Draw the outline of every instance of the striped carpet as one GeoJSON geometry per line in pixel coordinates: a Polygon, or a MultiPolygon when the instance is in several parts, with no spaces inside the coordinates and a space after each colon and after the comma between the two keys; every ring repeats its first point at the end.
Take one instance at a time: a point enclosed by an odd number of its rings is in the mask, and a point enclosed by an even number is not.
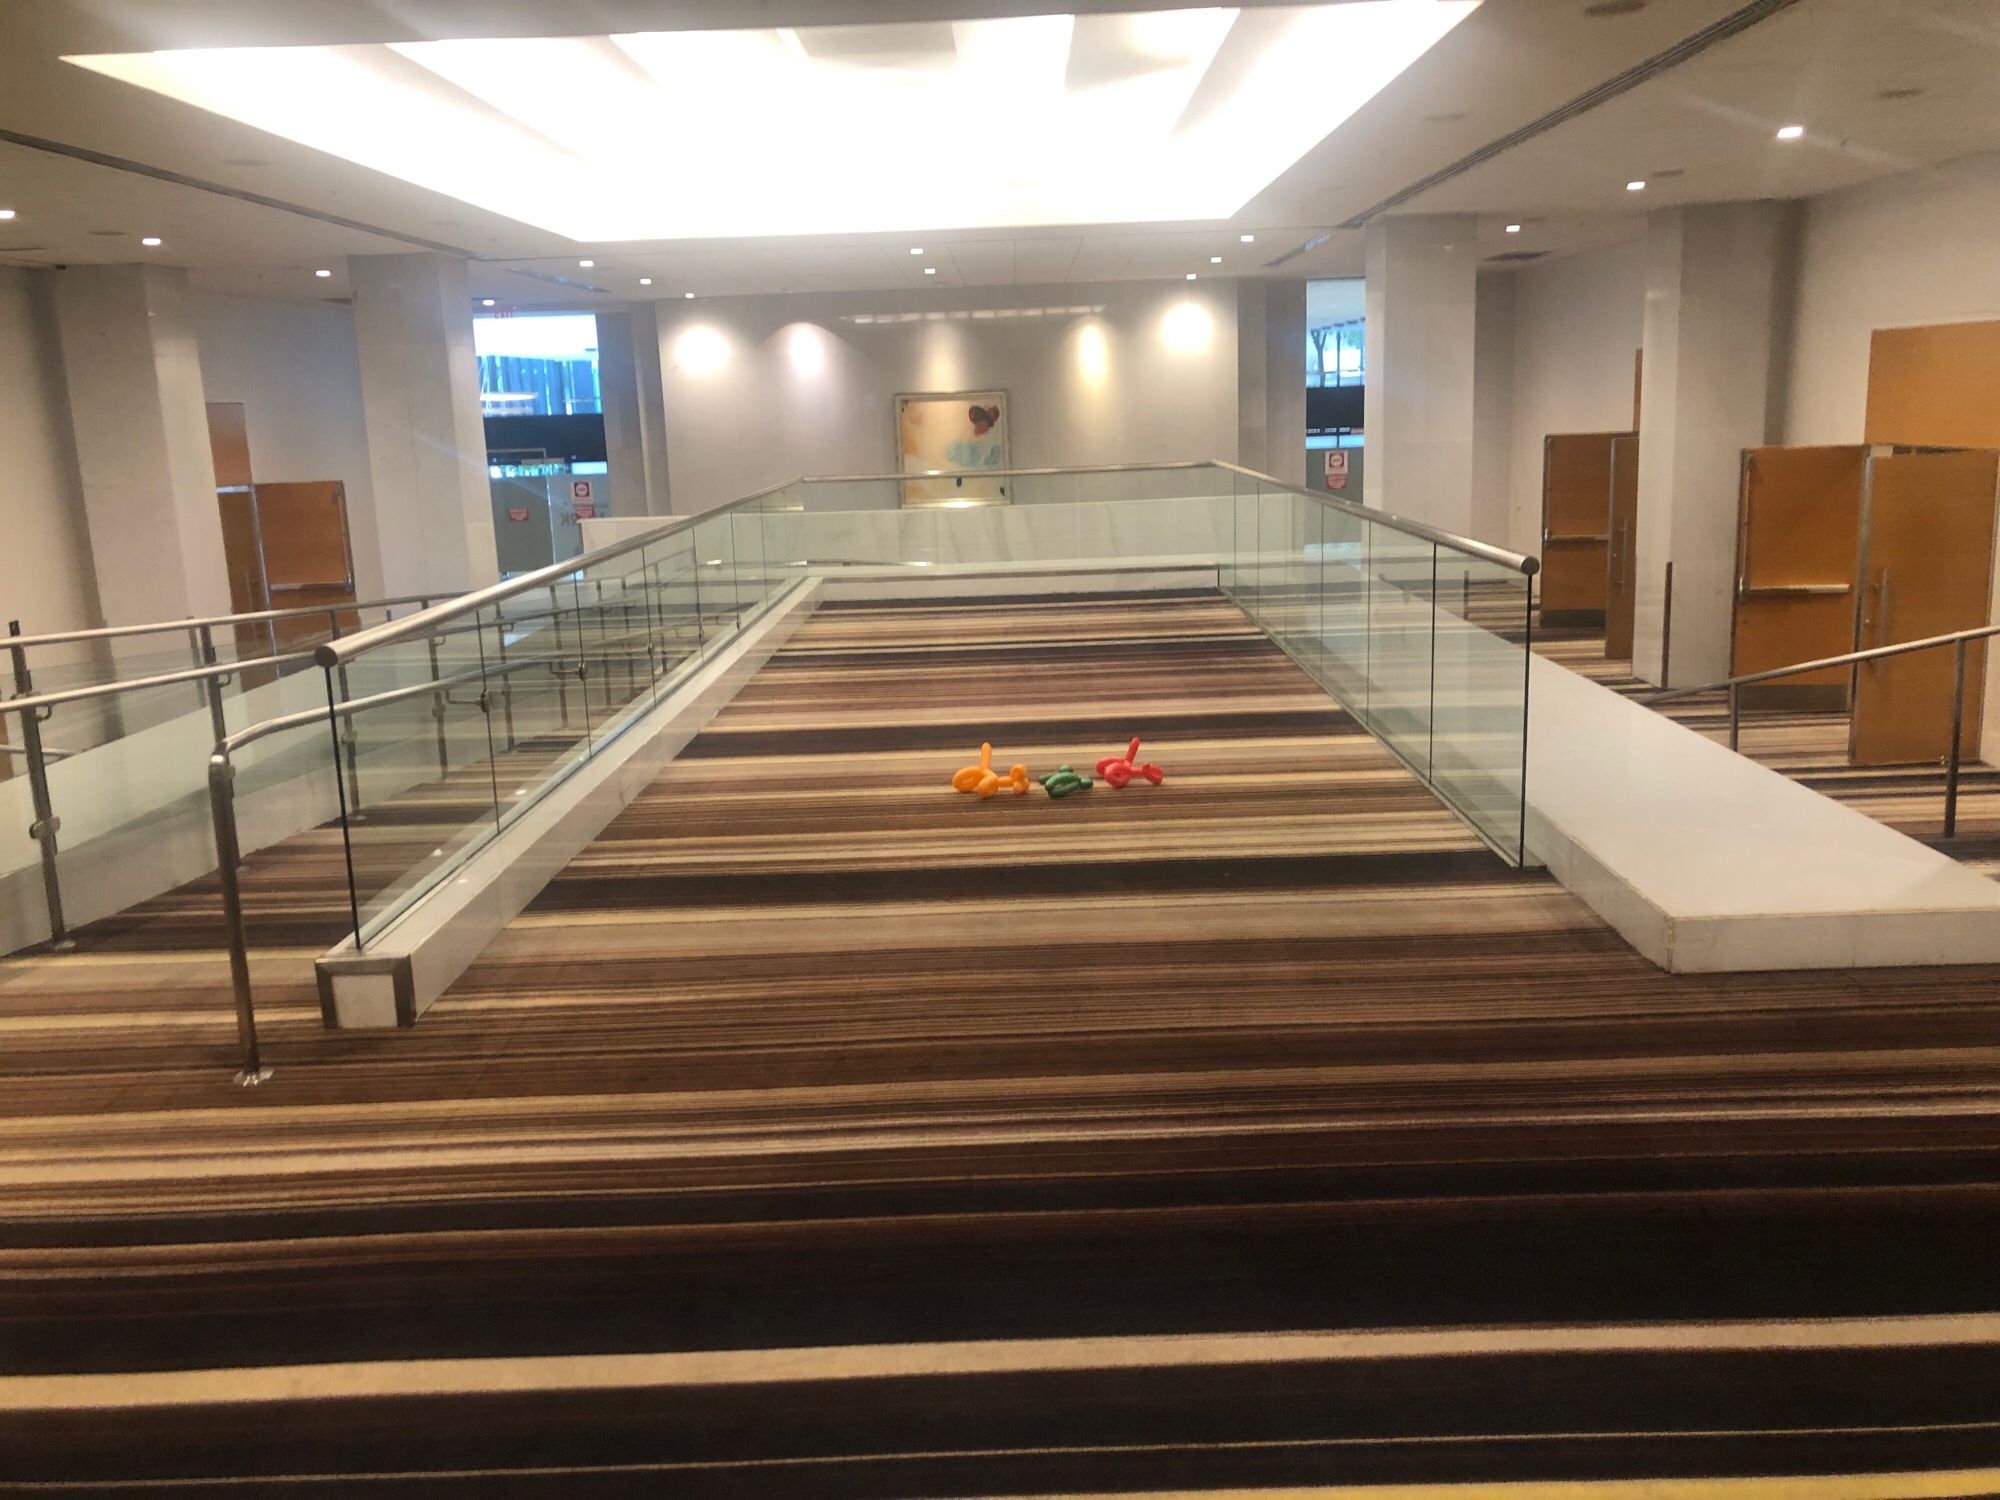
{"type": "Polygon", "coordinates": [[[1358,1483],[1975,1469],[2000,1454],[2000,1331],[1992,1327],[2000,1198],[2000,970],[1677,976],[1658,973],[1544,875],[1508,872],[1222,598],[1194,595],[823,608],[716,722],[510,927],[412,1033],[327,1034],[307,977],[338,846],[313,833],[251,861],[270,1085],[235,1092],[226,974],[193,887],[87,935],[79,953],[0,962],[0,1477],[205,1493],[234,1478],[275,1493],[991,1494],[1358,1483]],[[1137,732],[1166,784],[982,802],[947,789],[983,738],[1038,772],[1119,750],[1137,732]],[[1391,1361],[1279,1343],[1286,1330],[1489,1328],[1486,1344],[1416,1346],[1391,1361]],[[766,1350],[774,1377],[694,1380],[683,1367],[596,1362],[766,1350]],[[1540,1347],[1537,1326],[1640,1328],[1641,1335],[1540,1347]],[[1078,1366],[1075,1339],[1170,1341],[1078,1366]],[[965,1346],[1010,1345],[1005,1368],[963,1369],[965,1346]],[[1228,1335],[1232,1353],[1210,1360],[1186,1340],[1228,1335]],[[47,1382],[146,1370],[109,1388],[47,1382]]]}

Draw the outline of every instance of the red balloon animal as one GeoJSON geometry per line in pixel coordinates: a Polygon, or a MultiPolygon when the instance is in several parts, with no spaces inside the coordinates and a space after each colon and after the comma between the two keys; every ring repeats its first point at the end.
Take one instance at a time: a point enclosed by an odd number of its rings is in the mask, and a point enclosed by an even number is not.
{"type": "Polygon", "coordinates": [[[1124,756],[1108,756],[1097,763],[1097,774],[1114,788],[1121,789],[1128,785],[1136,775],[1156,785],[1164,780],[1164,770],[1152,763],[1137,764],[1140,741],[1139,737],[1133,737],[1124,756]]]}

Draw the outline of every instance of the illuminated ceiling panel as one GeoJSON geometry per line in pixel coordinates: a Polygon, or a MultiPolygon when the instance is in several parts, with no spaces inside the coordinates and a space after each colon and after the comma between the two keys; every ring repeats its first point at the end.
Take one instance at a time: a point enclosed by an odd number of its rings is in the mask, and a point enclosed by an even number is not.
{"type": "Polygon", "coordinates": [[[70,57],[68,61],[582,243],[1226,218],[1321,140],[1468,14],[1478,0],[1352,0],[1326,5],[852,26],[636,33],[590,38],[458,40],[332,46],[202,49],[70,57]]]}

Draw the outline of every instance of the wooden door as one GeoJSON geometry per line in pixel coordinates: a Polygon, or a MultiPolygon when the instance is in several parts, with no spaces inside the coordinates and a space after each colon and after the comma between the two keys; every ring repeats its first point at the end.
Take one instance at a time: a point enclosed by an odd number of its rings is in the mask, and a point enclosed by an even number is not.
{"type": "MultiPolygon", "coordinates": [[[[1868,648],[1973,628],[1986,623],[1992,580],[1996,485],[2000,483],[2000,454],[1989,449],[1886,455],[1872,460],[1858,646],[1868,648]]],[[[1849,758],[1858,766],[1940,760],[1949,753],[1955,653],[1941,648],[1856,666],[1849,758]]],[[[1981,642],[1968,649],[1960,753],[1977,754],[1986,646],[1981,642]]]]}
{"type": "Polygon", "coordinates": [[[1636,433],[1616,436],[1611,447],[1609,538],[1607,560],[1606,658],[1630,661],[1632,654],[1636,596],[1634,555],[1636,544],[1639,438],[1636,433]]]}
{"type": "MultiPolygon", "coordinates": [[[[255,490],[272,609],[355,603],[354,581],[343,484],[337,480],[258,484],[255,490]]],[[[274,622],[279,651],[327,635],[328,617],[315,615],[274,622]]],[[[352,611],[342,611],[342,630],[352,628],[357,622],[352,611]]]]}
{"type": "MultiPolygon", "coordinates": [[[[1863,445],[1752,448],[1744,453],[1739,504],[1735,609],[1732,624],[1731,674],[1750,673],[1853,650],[1861,530],[1869,447],[1863,445]]],[[[1850,670],[1835,668],[1747,690],[1769,699],[1806,706],[1845,707],[1850,670]]]]}
{"type": "Polygon", "coordinates": [[[1541,593],[1541,619],[1546,624],[1601,624],[1605,616],[1611,489],[1611,446],[1618,433],[1552,434],[1545,437],[1544,464],[1541,593]]]}

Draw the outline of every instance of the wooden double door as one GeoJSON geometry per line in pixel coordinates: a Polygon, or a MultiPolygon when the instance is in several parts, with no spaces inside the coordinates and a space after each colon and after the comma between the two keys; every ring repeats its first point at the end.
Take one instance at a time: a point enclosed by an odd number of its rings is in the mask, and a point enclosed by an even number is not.
{"type": "Polygon", "coordinates": [[[1639,436],[1634,432],[1547,434],[1544,449],[1541,618],[1547,624],[1604,625],[1607,657],[1630,659],[1634,618],[1639,436]]]}
{"type": "MultiPolygon", "coordinates": [[[[1865,650],[1979,627],[1989,622],[1997,498],[2000,494],[2000,453],[1990,449],[1895,453],[1871,460],[1854,647],[1865,650]]],[[[1854,672],[1849,757],[1856,766],[1941,760],[1950,752],[1956,653],[1947,647],[1857,664],[1854,672]]],[[[1959,749],[1965,758],[1977,756],[1987,646],[1980,641],[1967,647],[1959,749]]]]}

